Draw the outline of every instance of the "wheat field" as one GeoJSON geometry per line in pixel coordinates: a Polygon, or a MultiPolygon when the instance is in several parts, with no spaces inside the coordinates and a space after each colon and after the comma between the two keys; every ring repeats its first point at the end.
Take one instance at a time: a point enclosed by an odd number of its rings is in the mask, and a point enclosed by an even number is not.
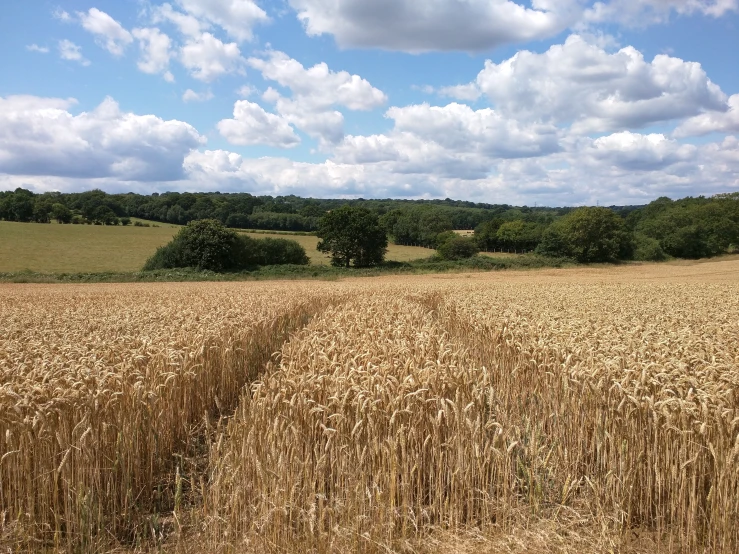
{"type": "Polygon", "coordinates": [[[326,282],[0,286],[0,551],[99,552],[593,552],[737,552],[739,538],[739,260],[713,262],[489,274],[394,277],[326,282]]]}

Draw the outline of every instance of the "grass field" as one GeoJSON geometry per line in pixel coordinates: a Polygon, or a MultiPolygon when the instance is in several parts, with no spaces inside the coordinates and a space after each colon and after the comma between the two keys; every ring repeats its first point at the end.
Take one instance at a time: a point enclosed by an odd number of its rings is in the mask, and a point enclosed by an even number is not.
{"type": "MultiPolygon", "coordinates": [[[[0,272],[10,272],[27,270],[52,273],[122,272],[139,270],[157,248],[167,243],[180,228],[164,223],[157,227],[66,225],[4,222],[0,220],[0,272]]],[[[326,265],[330,259],[316,250],[318,237],[259,233],[249,235],[256,239],[269,237],[295,240],[303,245],[313,264],[326,265]]],[[[432,250],[422,248],[390,245],[387,260],[406,261],[427,257],[433,254],[432,250]]]]}
{"type": "Polygon", "coordinates": [[[229,553],[234,552],[395,553],[690,553],[732,554],[739,551],[739,479],[739,257],[713,261],[496,273],[414,276],[322,282],[48,285],[0,285],[0,551],[229,553]]]}

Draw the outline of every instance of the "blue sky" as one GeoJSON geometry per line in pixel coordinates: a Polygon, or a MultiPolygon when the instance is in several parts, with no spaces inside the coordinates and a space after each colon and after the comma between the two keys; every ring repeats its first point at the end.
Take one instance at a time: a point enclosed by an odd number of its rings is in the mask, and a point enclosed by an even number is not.
{"type": "Polygon", "coordinates": [[[739,0],[530,0],[371,0],[26,0],[4,3],[0,20],[0,163],[0,189],[137,191],[212,190],[321,197],[370,197],[445,198],[529,205],[640,204],[664,195],[673,197],[739,191],[739,0]]]}

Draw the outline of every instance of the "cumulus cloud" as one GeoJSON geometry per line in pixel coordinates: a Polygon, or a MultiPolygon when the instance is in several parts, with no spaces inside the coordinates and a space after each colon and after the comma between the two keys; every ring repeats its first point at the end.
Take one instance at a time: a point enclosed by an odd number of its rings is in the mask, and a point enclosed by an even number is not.
{"type": "Polygon", "coordinates": [[[132,31],[133,36],[139,41],[141,56],[137,64],[138,68],[143,72],[149,74],[157,74],[162,73],[166,81],[170,82],[174,82],[174,77],[168,69],[170,60],[172,53],[171,47],[172,43],[171,39],[157,28],[139,28],[132,31]]]}
{"type": "Polygon", "coordinates": [[[500,111],[512,117],[573,125],[573,130],[580,133],[603,132],[644,127],[651,124],[695,116],[708,111],[725,111],[727,98],[720,88],[709,79],[699,63],[689,62],[665,55],[658,55],[649,63],[640,52],[630,45],[612,54],[574,34],[562,44],[553,46],[541,54],[523,51],[498,64],[488,60],[474,83],[500,111]]]}
{"type": "Polygon", "coordinates": [[[95,36],[97,42],[115,56],[122,56],[126,47],[133,42],[133,38],[130,32],[123,28],[120,23],[107,14],[96,8],[92,8],[87,12],[78,12],[78,16],[83,28],[95,36]]]}
{"type": "Polygon", "coordinates": [[[188,13],[195,17],[223,28],[230,36],[239,41],[250,41],[253,37],[253,29],[256,25],[268,22],[269,18],[264,10],[251,0],[177,0],[178,4],[188,13]]]}
{"type": "Polygon", "coordinates": [[[345,71],[332,72],[324,62],[307,69],[298,61],[281,52],[270,51],[265,58],[250,58],[248,62],[250,66],[260,71],[265,79],[272,80],[291,90],[295,98],[300,98],[301,103],[313,107],[327,107],[333,105],[340,105],[352,110],[370,110],[383,105],[388,100],[383,92],[375,88],[366,80],[357,75],[353,75],[345,71]]]}
{"type": "Polygon", "coordinates": [[[199,190],[206,188],[220,190],[248,190],[257,194],[318,196],[327,197],[435,197],[444,196],[446,189],[441,185],[438,177],[406,175],[390,175],[381,168],[337,163],[330,160],[323,163],[298,162],[285,158],[268,157],[256,159],[245,159],[238,155],[224,151],[195,151],[186,158],[185,165],[191,184],[199,190]]]}
{"type": "Polygon", "coordinates": [[[410,106],[402,108],[394,107],[387,111],[387,116],[395,121],[394,131],[402,133],[408,132],[423,140],[432,141],[450,150],[458,152],[479,152],[490,157],[530,157],[558,151],[558,131],[554,126],[535,124],[527,126],[503,116],[494,110],[488,108],[475,111],[467,105],[452,103],[444,107],[432,106],[425,104],[410,106]]]}
{"type": "Polygon", "coordinates": [[[243,72],[244,59],[237,44],[233,43],[226,44],[210,33],[205,32],[196,38],[189,39],[180,51],[180,60],[194,78],[206,82],[210,82],[225,74],[243,72]]]}
{"type": "Polygon", "coordinates": [[[183,35],[194,38],[199,37],[206,25],[197,18],[191,15],[180,12],[174,9],[169,3],[165,3],[152,9],[152,21],[155,23],[162,23],[166,22],[174,24],[183,35]]]}
{"type": "Polygon", "coordinates": [[[285,98],[275,89],[269,88],[262,97],[267,101],[275,104],[276,112],[287,121],[322,142],[323,146],[341,141],[344,135],[343,127],[344,119],[343,114],[333,108],[342,107],[352,110],[371,110],[384,104],[387,100],[386,95],[360,76],[351,74],[345,71],[332,72],[324,62],[307,69],[300,63],[281,52],[266,52],[266,57],[260,58],[253,57],[247,61],[250,66],[260,71],[265,79],[274,81],[291,90],[291,98],[285,98]]]}
{"type": "Polygon", "coordinates": [[[64,39],[58,42],[59,53],[62,60],[75,61],[84,66],[89,66],[91,62],[84,57],[81,52],[81,47],[66,39],[64,39]]]}
{"type": "Polygon", "coordinates": [[[394,129],[387,135],[361,136],[349,136],[334,150],[334,160],[338,162],[360,164],[386,163],[389,170],[403,173],[438,174],[465,180],[481,179],[490,172],[499,159],[543,156],[560,150],[559,132],[554,126],[537,124],[527,126],[506,118],[490,108],[473,111],[469,106],[453,103],[443,107],[431,106],[427,104],[390,108],[386,115],[395,121],[394,129]]]}
{"type": "Polygon", "coordinates": [[[430,163],[427,172],[403,172],[387,163],[359,163],[332,160],[322,163],[297,162],[284,158],[246,159],[234,153],[223,151],[192,152],[185,161],[189,189],[194,190],[245,190],[259,194],[343,197],[360,197],[464,198],[497,203],[555,205],[599,204],[603,205],[644,203],[663,195],[678,197],[701,194],[708,195],[736,190],[739,185],[739,141],[732,136],[721,142],[698,147],[689,163],[677,161],[669,165],[659,164],[637,171],[625,168],[609,159],[598,158],[591,142],[585,147],[589,152],[559,152],[543,157],[499,160],[474,179],[439,173],[430,163]]]}
{"type": "Polygon", "coordinates": [[[281,148],[291,148],[300,143],[300,139],[285,118],[280,115],[268,113],[258,104],[243,100],[235,103],[233,119],[226,119],[218,122],[218,129],[222,136],[227,139],[230,143],[238,145],[257,145],[261,144],[281,148]]]}
{"type": "Polygon", "coordinates": [[[731,133],[739,132],[739,94],[735,94],[730,97],[728,101],[729,110],[725,112],[709,112],[688,119],[680,124],[675,131],[674,135],[679,138],[704,135],[714,132],[731,133]]]}
{"type": "Polygon", "coordinates": [[[533,0],[530,6],[508,0],[436,0],[432,2],[420,2],[416,0],[377,0],[370,2],[363,0],[289,0],[310,37],[325,34],[333,35],[340,47],[372,47],[410,52],[419,52],[445,50],[477,51],[488,50],[507,43],[537,40],[556,35],[577,21],[581,14],[581,6],[577,0],[533,0]]]}
{"type": "Polygon", "coordinates": [[[166,121],[152,115],[138,115],[122,112],[115,101],[108,98],[92,111],[74,115],[68,111],[75,102],[71,100],[25,96],[0,97],[0,173],[24,176],[44,176],[77,179],[113,178],[123,181],[167,181],[181,179],[183,175],[183,160],[188,153],[205,141],[192,126],[176,120],[166,121]]]}
{"type": "Polygon", "coordinates": [[[646,135],[625,131],[598,138],[593,143],[593,148],[588,152],[599,160],[628,171],[640,171],[661,169],[679,162],[691,161],[695,156],[698,149],[693,145],[677,143],[677,141],[668,139],[662,134],[652,134],[646,135]]]}

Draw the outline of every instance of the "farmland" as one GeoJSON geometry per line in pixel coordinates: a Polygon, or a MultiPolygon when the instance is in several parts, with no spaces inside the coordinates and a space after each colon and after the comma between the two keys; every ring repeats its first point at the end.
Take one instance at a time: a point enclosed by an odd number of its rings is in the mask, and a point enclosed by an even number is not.
{"type": "Polygon", "coordinates": [[[737,552],[739,536],[734,520],[739,501],[739,260],[709,262],[465,275],[390,277],[336,282],[212,283],[61,286],[0,285],[0,544],[16,550],[230,552],[654,552],[737,552]]]}
{"type": "MultiPolygon", "coordinates": [[[[125,272],[139,271],[156,249],[171,240],[180,227],[168,224],[159,224],[155,227],[67,225],[10,222],[0,221],[0,272],[10,272],[27,270],[52,273],[125,272]]],[[[313,265],[327,265],[330,261],[329,257],[315,250],[319,238],[308,235],[290,235],[261,233],[255,234],[245,233],[257,239],[270,237],[295,240],[304,247],[313,265]]],[[[434,251],[430,249],[390,244],[387,259],[393,261],[408,261],[431,256],[434,251]]]]}

